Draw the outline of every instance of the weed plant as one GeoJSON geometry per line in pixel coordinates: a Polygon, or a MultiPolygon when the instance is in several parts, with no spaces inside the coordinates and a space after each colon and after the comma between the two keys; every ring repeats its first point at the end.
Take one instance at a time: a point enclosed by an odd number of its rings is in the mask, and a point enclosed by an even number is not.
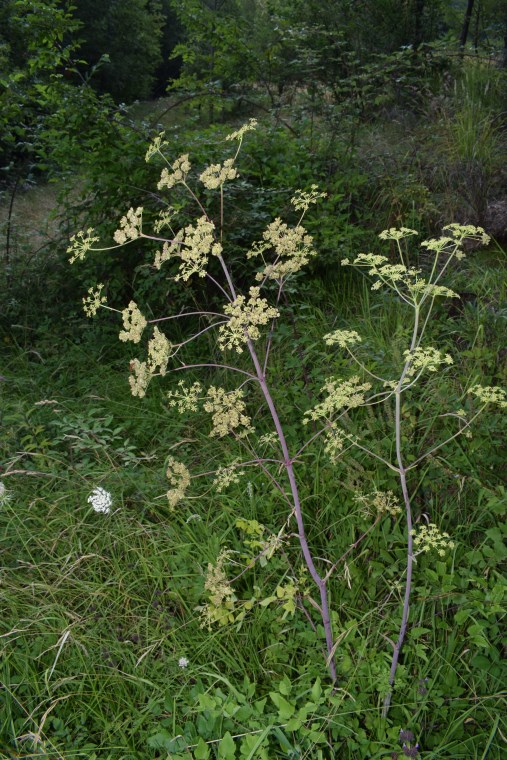
{"type": "MultiPolygon", "coordinates": [[[[499,566],[505,555],[498,520],[505,502],[500,478],[471,475],[459,437],[411,472],[410,496],[418,525],[434,522],[450,533],[455,546],[445,558],[418,555],[412,586],[410,622],[388,712],[390,639],[397,635],[407,562],[406,535],[400,518],[366,515],[364,496],[398,490],[397,475],[355,445],[333,463],[316,444],[295,460],[308,542],[321,574],[327,569],[322,557],[343,558],[330,582],[336,683],[329,683],[318,642],[326,643],[308,574],[302,572],[287,503],[276,482],[280,477],[275,466],[267,479],[248,464],[243,480],[218,493],[194,486],[181,495],[183,482],[170,483],[169,501],[163,496],[163,461],[173,479],[176,459],[192,473],[209,473],[219,448],[206,431],[207,413],[185,420],[155,386],[145,398],[126,400],[115,369],[94,365],[93,385],[85,392],[74,360],[69,356],[53,377],[41,363],[10,369],[9,377],[24,374],[33,393],[30,415],[11,401],[9,425],[18,438],[6,448],[24,451],[21,459],[6,455],[2,517],[10,544],[5,565],[5,595],[11,614],[3,639],[5,719],[1,729],[7,746],[51,757],[384,757],[389,755],[435,757],[500,757],[503,746],[500,633],[505,588],[499,566]],[[210,597],[209,578],[225,582],[226,617],[210,597]],[[113,496],[108,515],[93,509],[98,485],[113,496]],[[209,630],[200,626],[204,607],[220,616],[209,630]],[[57,397],[75,383],[78,387],[72,407],[57,397]]],[[[341,324],[361,332],[365,373],[402,362],[407,330],[406,312],[381,294],[377,306],[359,277],[346,279],[361,308],[352,310],[340,291],[327,308],[277,304],[288,324],[271,332],[268,375],[288,446],[297,451],[306,429],[300,419],[330,372],[351,375],[351,358],[340,350],[330,358],[320,336],[341,324]]],[[[453,375],[428,375],[417,398],[399,408],[406,451],[437,446],[448,429],[443,413],[479,380],[454,364],[453,375]]],[[[396,413],[387,405],[368,407],[359,423],[361,436],[375,441],[377,457],[391,458],[396,413]]],[[[217,365],[223,361],[206,331],[183,363],[200,365],[204,349],[217,365]]],[[[217,387],[229,382],[223,369],[206,366],[203,378],[217,387]]],[[[341,423],[348,443],[358,434],[355,413],[346,412],[341,423]]],[[[261,434],[270,432],[269,417],[259,409],[251,418],[261,434]]],[[[491,413],[488,428],[505,431],[504,416],[491,413]]],[[[134,307],[124,311],[124,332],[132,332],[134,307]]],[[[170,320],[172,344],[186,339],[170,320]]],[[[427,335],[442,338],[437,325],[427,323],[427,335]]],[[[229,468],[236,465],[228,446],[222,455],[229,468]]],[[[488,436],[477,435],[477,448],[488,448],[488,436]]],[[[255,409],[261,397],[253,390],[248,405],[255,409]]],[[[193,367],[187,388],[198,381],[193,367]]],[[[88,350],[85,365],[94,363],[88,350]]]]}

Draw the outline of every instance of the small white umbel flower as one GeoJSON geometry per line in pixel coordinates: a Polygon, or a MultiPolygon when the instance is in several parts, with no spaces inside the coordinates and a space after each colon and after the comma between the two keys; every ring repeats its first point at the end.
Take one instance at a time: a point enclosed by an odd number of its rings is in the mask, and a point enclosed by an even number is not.
{"type": "Polygon", "coordinates": [[[112,503],[112,495],[102,487],[96,487],[92,492],[88,498],[88,503],[90,503],[95,511],[107,514],[110,514],[112,503]]]}
{"type": "Polygon", "coordinates": [[[10,500],[11,500],[12,496],[11,492],[7,490],[3,482],[1,480],[0,482],[0,506],[7,504],[10,500]]]}
{"type": "Polygon", "coordinates": [[[185,657],[180,657],[178,661],[178,666],[182,669],[183,669],[187,668],[189,664],[189,660],[185,657]]]}

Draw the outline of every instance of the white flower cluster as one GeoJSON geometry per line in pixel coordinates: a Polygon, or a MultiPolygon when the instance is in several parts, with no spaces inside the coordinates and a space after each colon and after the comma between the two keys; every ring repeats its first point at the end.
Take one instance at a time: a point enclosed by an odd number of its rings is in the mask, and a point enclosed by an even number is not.
{"type": "Polygon", "coordinates": [[[5,485],[1,480],[0,482],[0,506],[6,505],[10,500],[11,500],[12,496],[11,492],[6,489],[5,485]]]}
{"type": "Polygon", "coordinates": [[[110,513],[112,504],[112,495],[102,487],[96,487],[92,492],[88,498],[88,503],[92,505],[93,509],[97,512],[106,514],[110,513]]]}
{"type": "Polygon", "coordinates": [[[279,317],[279,310],[269,305],[266,299],[260,297],[260,287],[251,287],[249,291],[250,296],[248,300],[240,294],[232,303],[224,305],[224,312],[229,318],[228,322],[219,328],[218,344],[221,350],[235,349],[237,353],[242,353],[244,344],[249,340],[257,340],[260,336],[259,326],[267,325],[272,319],[279,317]]]}

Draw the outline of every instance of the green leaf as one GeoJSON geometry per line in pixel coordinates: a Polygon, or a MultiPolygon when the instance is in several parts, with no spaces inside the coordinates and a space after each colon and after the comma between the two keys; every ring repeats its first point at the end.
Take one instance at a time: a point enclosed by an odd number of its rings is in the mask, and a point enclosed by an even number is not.
{"type": "Polygon", "coordinates": [[[270,696],[275,705],[279,711],[279,720],[285,721],[292,717],[295,711],[295,706],[287,701],[281,694],[274,692],[270,692],[270,696]]]}
{"type": "Polygon", "coordinates": [[[210,751],[209,747],[202,737],[200,737],[198,742],[194,750],[194,756],[195,760],[205,760],[209,759],[210,751]]]}
{"type": "Polygon", "coordinates": [[[320,698],[322,693],[321,682],[320,678],[317,678],[311,690],[311,697],[313,701],[317,702],[320,698]]]}
{"type": "Polygon", "coordinates": [[[228,730],[221,740],[218,747],[218,758],[222,758],[225,760],[229,760],[236,757],[236,749],[234,740],[231,735],[228,730]]]}

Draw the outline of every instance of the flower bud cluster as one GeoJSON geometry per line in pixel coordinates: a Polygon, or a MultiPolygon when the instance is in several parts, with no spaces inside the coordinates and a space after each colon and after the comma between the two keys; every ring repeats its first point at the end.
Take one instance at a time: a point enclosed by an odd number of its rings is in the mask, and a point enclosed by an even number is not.
{"type": "Polygon", "coordinates": [[[124,342],[131,341],[135,343],[139,343],[141,339],[142,333],[147,324],[146,320],[134,301],[130,301],[128,307],[122,311],[122,316],[124,328],[119,334],[119,339],[124,342]]]}
{"type": "Polygon", "coordinates": [[[172,488],[167,491],[167,497],[170,508],[174,509],[178,502],[183,499],[190,484],[190,474],[186,466],[172,457],[168,457],[166,475],[172,488]]]}
{"type": "Polygon", "coordinates": [[[94,235],[94,229],[90,227],[85,231],[80,231],[78,232],[70,238],[70,244],[66,251],[67,253],[72,254],[69,260],[70,265],[77,260],[83,260],[88,250],[90,250],[93,244],[94,243],[99,241],[99,237],[94,235]]]}
{"type": "Polygon", "coordinates": [[[234,159],[226,159],[223,164],[213,164],[206,168],[201,174],[199,178],[206,188],[211,190],[219,188],[228,180],[233,180],[237,175],[237,169],[233,167],[234,159]]]}
{"type": "Polygon", "coordinates": [[[234,431],[238,438],[243,438],[253,431],[250,418],[245,414],[246,406],[243,400],[244,394],[241,389],[228,392],[224,389],[219,387],[211,386],[207,392],[207,399],[204,405],[204,410],[212,414],[212,419],[213,427],[209,436],[223,437],[234,431]]]}
{"type": "Polygon", "coordinates": [[[169,189],[180,183],[184,183],[191,167],[188,154],[184,154],[175,160],[172,165],[172,172],[171,174],[167,168],[162,169],[161,177],[157,186],[159,190],[165,187],[169,189]]]}

